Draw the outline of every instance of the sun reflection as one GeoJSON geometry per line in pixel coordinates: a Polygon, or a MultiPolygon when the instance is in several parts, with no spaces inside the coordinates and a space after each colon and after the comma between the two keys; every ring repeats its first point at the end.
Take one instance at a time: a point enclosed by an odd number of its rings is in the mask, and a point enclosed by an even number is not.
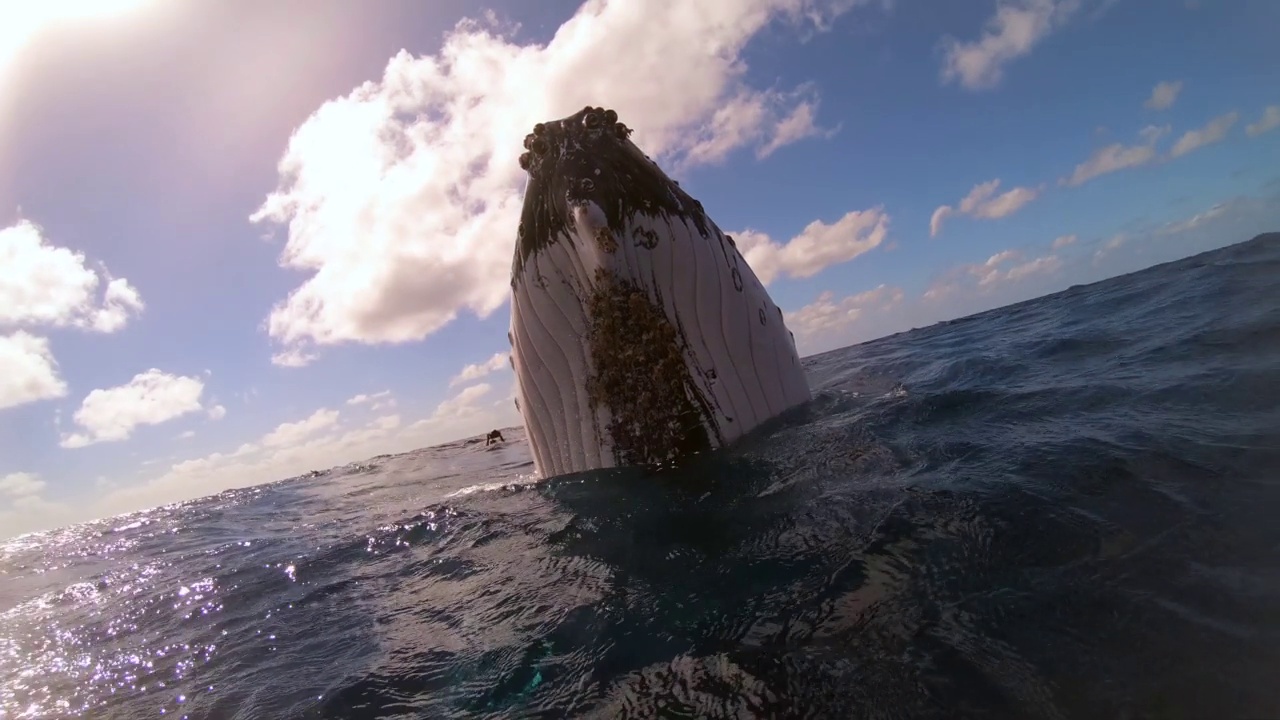
{"type": "Polygon", "coordinates": [[[78,21],[92,21],[134,11],[152,0],[0,0],[0,74],[6,73],[15,57],[42,30],[60,23],[78,21]]]}

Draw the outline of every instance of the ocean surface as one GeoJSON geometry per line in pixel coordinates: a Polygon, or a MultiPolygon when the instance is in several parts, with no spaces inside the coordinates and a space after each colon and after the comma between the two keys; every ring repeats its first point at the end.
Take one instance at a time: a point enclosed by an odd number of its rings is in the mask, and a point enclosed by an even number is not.
{"type": "Polygon", "coordinates": [[[806,359],[816,400],[731,448],[665,471],[619,470],[535,482],[521,430],[493,449],[476,438],[158,509],[0,543],[0,718],[648,718],[1280,718],[1280,235],[1271,235],[1150,270],[806,359]]]}

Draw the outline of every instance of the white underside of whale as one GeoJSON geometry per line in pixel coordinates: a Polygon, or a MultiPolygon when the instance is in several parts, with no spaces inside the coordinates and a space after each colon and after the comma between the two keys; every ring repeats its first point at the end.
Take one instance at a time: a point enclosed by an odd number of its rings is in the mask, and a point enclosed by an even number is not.
{"type": "Polygon", "coordinates": [[[594,407],[586,391],[594,370],[586,340],[592,321],[584,304],[594,288],[597,267],[647,290],[650,302],[659,307],[684,338],[684,368],[711,408],[702,419],[714,448],[734,441],[767,420],[812,398],[790,331],[764,287],[729,240],[707,219],[710,237],[702,237],[694,223],[678,215],[637,213],[611,251],[599,242],[597,233],[608,230],[601,210],[590,204],[573,209],[573,226],[531,255],[513,281],[510,334],[517,400],[537,470],[544,477],[619,465],[609,427],[613,410],[602,403],[594,407]],[[650,248],[636,242],[637,237],[657,238],[650,248]]]}

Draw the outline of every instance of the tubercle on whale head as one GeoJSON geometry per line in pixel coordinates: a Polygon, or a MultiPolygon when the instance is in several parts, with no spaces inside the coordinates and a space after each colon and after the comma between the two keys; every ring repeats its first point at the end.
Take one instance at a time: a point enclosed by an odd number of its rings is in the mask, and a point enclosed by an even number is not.
{"type": "Polygon", "coordinates": [[[519,158],[520,167],[530,173],[537,172],[546,161],[553,160],[555,150],[565,151],[563,145],[568,142],[585,143],[609,137],[627,141],[632,131],[623,123],[619,122],[617,112],[611,109],[587,106],[575,114],[557,121],[539,122],[524,139],[524,151],[519,158]]]}
{"type": "Polygon", "coordinates": [[[575,214],[588,211],[612,232],[621,235],[635,213],[677,215],[690,219],[706,238],[714,232],[702,209],[701,203],[688,195],[630,140],[632,132],[613,109],[588,106],[562,119],[537,123],[524,139],[525,152],[520,156],[520,165],[528,175],[512,273],[513,281],[529,257],[573,230],[575,214]]]}

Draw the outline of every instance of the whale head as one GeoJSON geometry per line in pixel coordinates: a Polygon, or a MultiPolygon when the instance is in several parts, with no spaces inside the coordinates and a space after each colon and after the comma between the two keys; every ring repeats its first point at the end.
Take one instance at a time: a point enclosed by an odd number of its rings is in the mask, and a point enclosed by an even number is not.
{"type": "Polygon", "coordinates": [[[628,223],[637,213],[649,216],[664,214],[690,218],[702,234],[709,233],[708,222],[700,202],[689,196],[630,140],[631,131],[612,109],[587,107],[561,120],[538,123],[524,139],[525,150],[519,162],[528,175],[512,277],[517,276],[527,258],[558,238],[570,236],[594,240],[595,246],[583,244],[578,253],[594,256],[603,266],[618,265],[608,258],[625,259],[616,254],[618,242],[628,240],[621,235],[635,228],[628,223]]]}
{"type": "Polygon", "coordinates": [[[778,309],[732,242],[707,216],[701,203],[685,192],[630,140],[630,131],[612,110],[590,106],[565,118],[537,124],[525,138],[520,163],[528,175],[512,267],[512,364],[517,376],[517,404],[523,414],[536,465],[544,476],[604,467],[667,462],[731,442],[758,424],[811,397],[792,340],[778,309]]]}

